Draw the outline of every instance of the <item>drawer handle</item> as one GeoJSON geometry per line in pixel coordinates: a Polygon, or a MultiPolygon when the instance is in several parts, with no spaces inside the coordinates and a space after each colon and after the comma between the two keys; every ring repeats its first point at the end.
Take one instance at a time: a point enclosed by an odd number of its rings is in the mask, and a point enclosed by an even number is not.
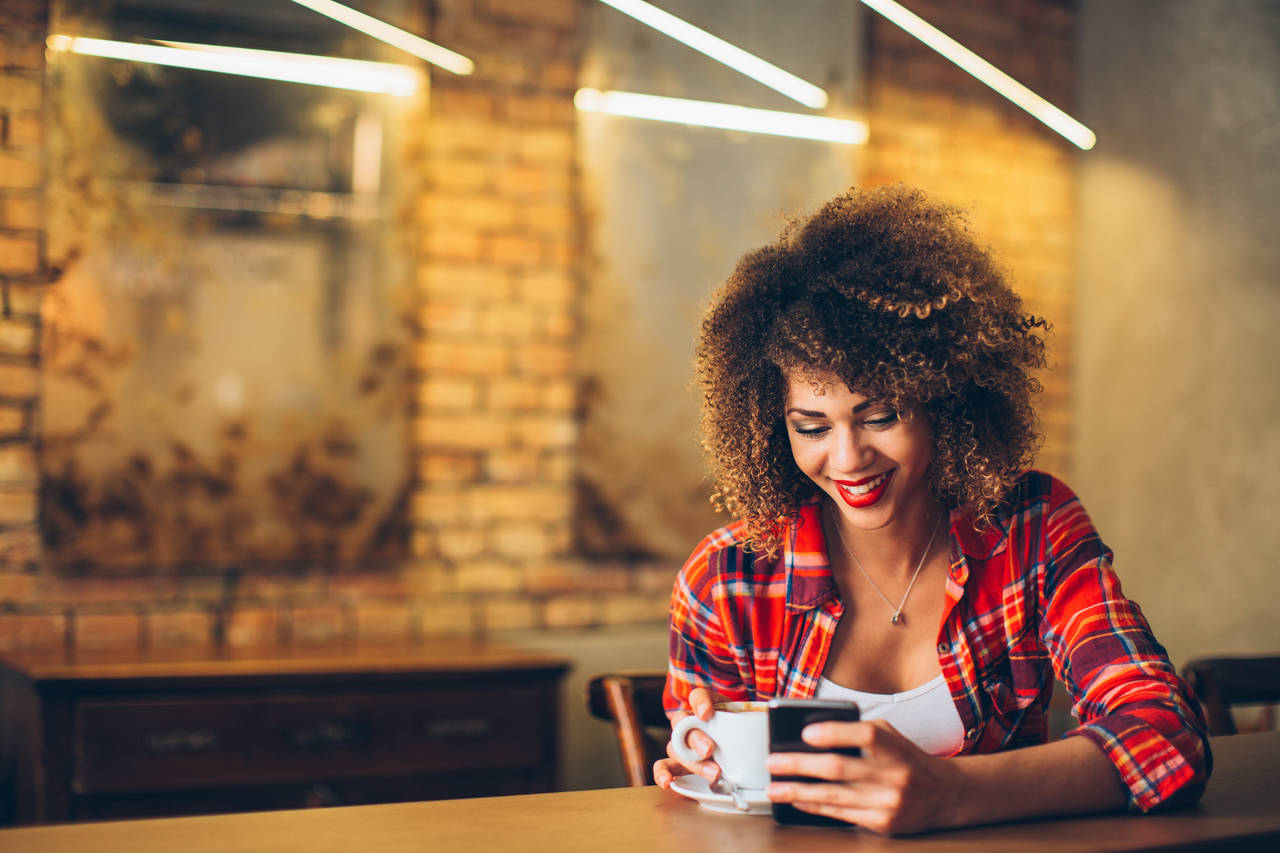
{"type": "Polygon", "coordinates": [[[144,736],[144,742],[151,752],[168,754],[177,753],[190,753],[217,749],[220,745],[220,740],[216,732],[209,730],[174,730],[165,732],[152,733],[144,736]]]}
{"type": "Polygon", "coordinates": [[[368,741],[367,731],[362,727],[349,726],[338,723],[325,723],[310,727],[294,730],[291,737],[293,744],[300,748],[316,751],[347,747],[357,747],[366,745],[368,741]]]}
{"type": "Polygon", "coordinates": [[[429,721],[426,725],[426,732],[430,738],[445,740],[458,740],[483,738],[491,734],[493,729],[493,720],[483,717],[456,717],[429,721]]]}

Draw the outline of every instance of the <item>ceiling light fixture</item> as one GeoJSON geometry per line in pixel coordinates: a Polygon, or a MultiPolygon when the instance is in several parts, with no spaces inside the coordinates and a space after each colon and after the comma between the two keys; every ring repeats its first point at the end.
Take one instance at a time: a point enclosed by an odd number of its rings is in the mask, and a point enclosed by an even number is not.
{"type": "Polygon", "coordinates": [[[400,65],[300,54],[253,50],[213,45],[185,44],[181,47],[134,43],[55,34],[47,39],[47,44],[51,49],[79,54],[183,68],[400,96],[410,96],[419,86],[419,75],[415,69],[400,65]]]}
{"type": "Polygon", "coordinates": [[[600,0],[606,4],[749,77],[811,108],[822,109],[828,104],[828,96],[824,90],[756,56],[642,0],[600,0]]]}
{"type": "Polygon", "coordinates": [[[574,102],[579,110],[684,124],[849,144],[864,144],[868,133],[866,123],[804,114],[751,108],[722,103],[664,97],[626,92],[584,88],[577,91],[574,102]]]}
{"type": "Polygon", "coordinates": [[[893,0],[860,0],[866,5],[933,49],[955,64],[1017,105],[1080,148],[1087,151],[1096,144],[1096,136],[1089,128],[911,12],[893,0]]]}
{"type": "Polygon", "coordinates": [[[458,75],[470,75],[474,70],[474,62],[470,59],[385,22],[332,0],[292,0],[298,4],[409,53],[458,75]]]}

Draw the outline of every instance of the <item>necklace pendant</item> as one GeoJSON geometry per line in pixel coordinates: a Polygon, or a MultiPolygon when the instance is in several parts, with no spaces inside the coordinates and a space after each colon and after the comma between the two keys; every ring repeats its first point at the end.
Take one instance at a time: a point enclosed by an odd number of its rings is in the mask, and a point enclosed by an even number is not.
{"type": "Polygon", "coordinates": [[[895,625],[901,624],[903,620],[903,615],[900,610],[891,617],[891,623],[895,625]]]}

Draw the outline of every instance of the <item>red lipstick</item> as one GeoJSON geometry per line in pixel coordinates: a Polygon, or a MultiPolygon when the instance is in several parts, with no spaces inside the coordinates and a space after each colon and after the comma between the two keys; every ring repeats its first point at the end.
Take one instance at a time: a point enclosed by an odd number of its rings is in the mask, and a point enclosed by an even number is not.
{"type": "Polygon", "coordinates": [[[864,508],[872,506],[879,501],[884,494],[896,469],[890,469],[889,471],[856,481],[833,480],[837,485],[840,496],[849,505],[855,508],[864,508]],[[865,488],[872,483],[876,484],[869,489],[865,488]],[[852,490],[858,490],[855,494],[852,490]]]}

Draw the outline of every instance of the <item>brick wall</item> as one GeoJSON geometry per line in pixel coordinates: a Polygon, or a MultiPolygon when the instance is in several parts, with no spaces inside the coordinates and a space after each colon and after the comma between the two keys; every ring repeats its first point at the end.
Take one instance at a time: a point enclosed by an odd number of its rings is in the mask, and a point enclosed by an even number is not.
{"type": "Polygon", "coordinates": [[[14,0],[0,6],[0,566],[0,620],[0,636],[14,637],[10,642],[38,645],[62,642],[66,625],[64,614],[37,609],[10,613],[14,602],[27,602],[36,595],[39,548],[36,521],[37,479],[33,439],[39,383],[37,362],[40,294],[45,275],[43,268],[42,159],[43,57],[45,30],[45,8],[42,0],[14,0]]]}
{"type": "MultiPolygon", "coordinates": [[[[573,107],[584,0],[437,0],[429,27],[438,41],[477,60],[477,73],[469,78],[433,72],[430,112],[410,141],[409,162],[419,163],[415,227],[420,304],[414,432],[413,558],[397,568],[194,574],[111,578],[52,573],[40,568],[35,522],[36,488],[32,439],[38,383],[39,296],[43,281],[40,199],[44,4],[35,0],[7,0],[0,9],[0,281],[5,295],[0,327],[0,650],[37,647],[109,648],[321,643],[341,639],[414,639],[449,633],[484,634],[499,628],[602,626],[663,620],[674,566],[586,562],[571,553],[574,453],[579,425],[576,357],[578,274],[586,229],[576,204],[573,107]]],[[[1066,143],[894,27],[870,21],[868,97],[872,141],[863,155],[868,182],[906,181],[972,208],[975,227],[1008,262],[1031,307],[1055,321],[1057,370],[1047,378],[1045,466],[1062,471],[1069,457],[1070,282],[1075,227],[1073,153],[1066,143]]],[[[1070,107],[1072,19],[1064,2],[981,2],[955,8],[933,0],[911,6],[1063,107],[1070,107]]]]}

